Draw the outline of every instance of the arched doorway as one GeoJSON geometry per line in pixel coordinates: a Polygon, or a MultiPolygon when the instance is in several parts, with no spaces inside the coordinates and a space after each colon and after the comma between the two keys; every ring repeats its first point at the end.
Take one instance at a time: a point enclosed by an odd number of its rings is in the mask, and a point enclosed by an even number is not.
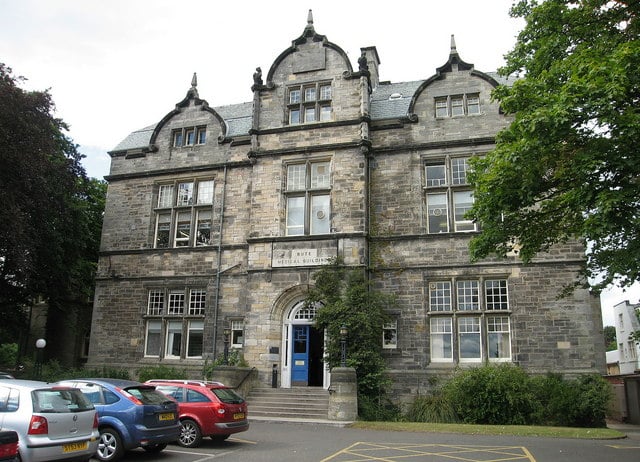
{"type": "Polygon", "coordinates": [[[305,306],[305,302],[301,301],[293,305],[283,322],[283,346],[282,350],[285,354],[284,360],[282,364],[282,374],[281,387],[288,388],[294,386],[322,386],[327,388],[329,382],[328,371],[323,360],[324,352],[324,332],[313,325],[316,311],[316,306],[305,306]]]}

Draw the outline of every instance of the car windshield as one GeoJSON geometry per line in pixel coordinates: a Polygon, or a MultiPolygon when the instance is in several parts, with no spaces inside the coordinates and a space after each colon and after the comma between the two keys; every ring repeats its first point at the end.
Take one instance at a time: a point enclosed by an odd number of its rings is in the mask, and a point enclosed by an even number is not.
{"type": "Polygon", "coordinates": [[[240,404],[244,402],[244,399],[237,394],[231,389],[227,388],[214,388],[210,390],[224,403],[231,404],[240,404]]]}
{"type": "Polygon", "coordinates": [[[74,389],[57,389],[42,389],[32,391],[33,405],[33,411],[39,413],[68,413],[86,411],[94,408],[90,401],[78,390],[74,389]]]}
{"type": "Polygon", "coordinates": [[[168,402],[173,403],[167,396],[162,393],[158,391],[153,387],[130,387],[125,390],[141,402],[146,405],[157,405],[164,404],[168,402]]]}

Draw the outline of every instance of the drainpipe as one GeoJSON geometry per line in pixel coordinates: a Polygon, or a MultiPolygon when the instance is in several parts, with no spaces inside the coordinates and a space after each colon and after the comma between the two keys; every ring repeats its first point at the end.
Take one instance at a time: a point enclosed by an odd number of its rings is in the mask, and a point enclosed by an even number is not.
{"type": "Polygon", "coordinates": [[[220,208],[219,235],[217,249],[218,253],[217,258],[216,285],[215,291],[216,291],[214,302],[214,319],[213,342],[213,359],[215,362],[217,350],[218,313],[219,309],[221,278],[222,270],[221,271],[222,255],[222,240],[223,222],[226,192],[227,170],[226,164],[224,168],[222,198],[220,208]]]}

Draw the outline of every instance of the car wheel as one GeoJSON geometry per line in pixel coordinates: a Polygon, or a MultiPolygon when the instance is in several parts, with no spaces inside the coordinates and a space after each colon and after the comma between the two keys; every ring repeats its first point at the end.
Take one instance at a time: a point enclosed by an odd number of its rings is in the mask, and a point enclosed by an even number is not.
{"type": "Polygon", "coordinates": [[[229,438],[230,435],[229,434],[225,434],[223,435],[212,435],[211,438],[213,441],[218,442],[222,442],[229,438]]]}
{"type": "Polygon", "coordinates": [[[202,440],[202,434],[200,428],[196,422],[190,419],[185,419],[181,422],[181,426],[182,425],[178,441],[179,445],[184,447],[191,448],[199,446],[202,440]]]}
{"type": "Polygon", "coordinates": [[[158,453],[165,449],[167,445],[166,443],[161,443],[163,444],[158,444],[148,445],[143,447],[145,451],[153,454],[158,453]]]}
{"type": "Polygon", "coordinates": [[[107,462],[115,461],[121,458],[124,454],[124,450],[119,433],[113,429],[108,427],[100,430],[100,438],[96,454],[96,456],[100,461],[107,462]]]}

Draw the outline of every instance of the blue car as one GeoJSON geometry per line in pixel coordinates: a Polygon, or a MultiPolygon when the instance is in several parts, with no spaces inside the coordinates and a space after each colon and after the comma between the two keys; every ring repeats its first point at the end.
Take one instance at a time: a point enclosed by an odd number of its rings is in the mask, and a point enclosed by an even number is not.
{"type": "Polygon", "coordinates": [[[181,428],[177,403],[155,389],[155,386],[128,380],[104,378],[95,379],[75,379],[58,382],[57,384],[79,388],[93,404],[97,410],[100,436],[96,457],[102,462],[112,462],[121,458],[126,451],[140,447],[151,453],[161,452],[169,443],[178,440],[181,428]]]}

